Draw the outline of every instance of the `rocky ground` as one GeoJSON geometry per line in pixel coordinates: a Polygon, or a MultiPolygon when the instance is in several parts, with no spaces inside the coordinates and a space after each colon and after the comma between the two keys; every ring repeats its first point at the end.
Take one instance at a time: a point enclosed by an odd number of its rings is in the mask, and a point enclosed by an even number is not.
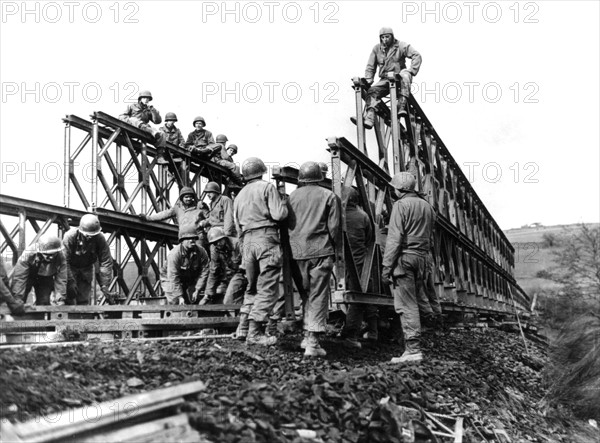
{"type": "Polygon", "coordinates": [[[398,344],[379,344],[360,350],[346,350],[334,336],[329,336],[323,344],[329,355],[323,360],[304,360],[299,346],[300,336],[294,333],[283,336],[275,347],[268,349],[249,347],[232,340],[149,342],[107,342],[65,347],[39,347],[0,350],[0,406],[3,420],[25,421],[41,415],[193,380],[202,380],[208,388],[187,404],[194,426],[214,442],[302,441],[295,429],[316,431],[317,438],[327,442],[348,442],[367,441],[367,431],[372,413],[382,398],[389,396],[392,403],[410,399],[428,411],[451,415],[460,414],[465,417],[465,442],[504,441],[503,432],[513,442],[551,442],[596,441],[591,426],[571,419],[564,413],[548,407],[543,400],[544,388],[541,370],[545,359],[544,350],[530,341],[527,355],[520,335],[487,329],[457,330],[425,334],[425,363],[404,368],[387,364],[391,357],[398,355],[398,344]]]}

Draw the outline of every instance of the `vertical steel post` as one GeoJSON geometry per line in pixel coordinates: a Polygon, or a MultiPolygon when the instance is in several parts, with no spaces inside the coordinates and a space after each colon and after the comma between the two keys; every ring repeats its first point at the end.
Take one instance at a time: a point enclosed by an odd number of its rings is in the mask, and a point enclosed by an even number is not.
{"type": "Polygon", "coordinates": [[[63,172],[64,174],[63,203],[64,207],[70,207],[70,183],[72,171],[71,164],[71,124],[67,122],[65,125],[64,140],[64,168],[63,172]]]}
{"type": "Polygon", "coordinates": [[[391,102],[390,104],[392,137],[393,155],[393,168],[394,174],[405,170],[403,163],[404,159],[403,150],[401,145],[398,114],[397,107],[398,100],[397,95],[397,83],[394,72],[390,72],[388,75],[388,79],[390,83],[390,96],[391,102]]]}

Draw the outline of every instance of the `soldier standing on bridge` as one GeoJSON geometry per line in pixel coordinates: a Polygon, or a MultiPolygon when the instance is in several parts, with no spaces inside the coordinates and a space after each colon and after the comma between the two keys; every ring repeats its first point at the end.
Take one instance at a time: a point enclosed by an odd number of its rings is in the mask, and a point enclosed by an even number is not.
{"type": "Polygon", "coordinates": [[[268,346],[276,343],[277,337],[266,336],[264,329],[278,296],[279,286],[279,278],[282,266],[282,254],[278,226],[288,215],[288,210],[274,185],[261,179],[268,169],[260,158],[251,157],[243,163],[242,171],[246,184],[234,201],[234,218],[240,238],[242,254],[242,265],[246,272],[248,284],[240,314],[240,323],[237,334],[240,338],[247,334],[246,343],[268,346]]]}
{"type": "Polygon", "coordinates": [[[150,91],[140,91],[137,104],[129,104],[125,112],[118,118],[154,136],[157,150],[157,160],[158,164],[168,164],[168,161],[164,158],[164,154],[166,145],[166,137],[164,133],[156,129],[149,124],[149,122],[159,125],[162,121],[160,114],[153,106],[148,104],[153,98],[150,91]]]}
{"type": "Polygon", "coordinates": [[[299,171],[299,182],[304,184],[291,193],[289,200],[289,220],[290,244],[293,258],[302,276],[304,290],[307,295],[304,311],[305,347],[305,357],[324,357],[326,352],[319,343],[319,335],[326,331],[329,303],[329,287],[335,259],[335,250],[341,246],[340,216],[341,212],[339,199],[330,191],[318,185],[324,179],[319,163],[309,161],[301,165],[299,171]]]}
{"type": "Polygon", "coordinates": [[[195,226],[191,225],[187,225],[179,230],[179,237],[180,244],[172,249],[167,256],[167,285],[165,292],[168,304],[179,304],[179,299],[183,298],[185,304],[193,304],[198,303],[206,286],[209,272],[209,259],[207,254],[203,247],[198,243],[199,238],[195,226]]]}
{"type": "Polygon", "coordinates": [[[410,172],[400,172],[394,176],[390,184],[395,188],[395,192],[399,199],[394,204],[388,227],[388,233],[383,261],[382,281],[391,285],[395,309],[400,316],[404,338],[405,350],[401,357],[392,359],[392,363],[420,362],[423,358],[420,347],[421,326],[419,317],[418,296],[422,286],[426,268],[426,257],[430,250],[433,234],[433,228],[435,221],[435,214],[430,204],[415,193],[416,179],[410,172]]]}
{"type": "Polygon", "coordinates": [[[60,304],[64,304],[67,293],[67,262],[62,250],[62,242],[57,236],[46,234],[40,237],[31,250],[26,250],[19,259],[14,269],[11,289],[13,294],[25,303],[32,288],[35,292],[35,305],[50,305],[50,296],[53,291],[60,304]]]}
{"type": "MultiPolygon", "coordinates": [[[[388,73],[399,74],[401,78],[397,112],[399,116],[406,115],[406,106],[410,91],[413,76],[417,76],[422,60],[420,53],[409,44],[395,39],[392,28],[384,27],[379,32],[380,43],[375,45],[369,57],[365,72],[365,78],[370,87],[367,92],[364,122],[364,127],[369,130],[373,127],[376,107],[389,92],[390,88],[390,83],[387,77],[388,73]],[[377,83],[372,83],[378,66],[380,79],[377,83]],[[411,59],[410,70],[406,66],[406,58],[411,59]]],[[[352,122],[356,123],[355,117],[351,117],[352,122]]]]}
{"type": "Polygon", "coordinates": [[[200,226],[206,230],[213,227],[221,227],[228,237],[237,237],[237,234],[233,217],[233,202],[229,196],[222,195],[220,185],[215,182],[208,182],[204,189],[204,193],[209,196],[210,204],[210,211],[207,219],[200,222],[200,226]]]}
{"type": "Polygon", "coordinates": [[[113,261],[108,243],[101,233],[101,227],[98,217],[93,214],[87,214],[82,217],[78,228],[73,228],[64,235],[63,241],[64,251],[68,266],[67,295],[66,303],[70,305],[89,305],[96,262],[99,262],[99,283],[106,298],[111,298],[108,288],[113,276],[113,261]]]}
{"type": "Polygon", "coordinates": [[[211,249],[210,258],[210,269],[204,298],[200,301],[200,305],[208,304],[214,302],[215,298],[218,294],[225,294],[230,281],[239,268],[240,260],[234,260],[234,255],[235,251],[234,240],[237,244],[237,238],[233,239],[227,236],[222,227],[212,227],[208,233],[208,240],[211,249]]]}

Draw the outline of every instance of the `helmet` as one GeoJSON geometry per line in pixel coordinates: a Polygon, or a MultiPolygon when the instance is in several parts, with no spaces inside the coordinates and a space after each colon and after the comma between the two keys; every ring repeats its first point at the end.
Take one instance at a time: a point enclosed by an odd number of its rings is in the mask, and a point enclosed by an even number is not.
{"type": "Polygon", "coordinates": [[[245,180],[249,180],[255,178],[260,177],[268,171],[264,163],[260,158],[255,157],[251,157],[246,160],[242,166],[242,174],[245,180]]]}
{"type": "Polygon", "coordinates": [[[204,192],[214,192],[220,194],[221,192],[220,186],[215,182],[212,182],[212,181],[208,183],[207,184],[204,189],[204,192]]]}
{"type": "Polygon", "coordinates": [[[101,228],[99,220],[97,216],[93,214],[85,214],[80,221],[79,228],[78,228],[80,232],[88,236],[95,236],[101,232],[101,228]]]}
{"type": "Polygon", "coordinates": [[[357,190],[353,188],[351,188],[343,187],[343,195],[346,200],[346,202],[347,206],[354,207],[358,206],[359,202],[359,195],[357,190]]]}
{"type": "Polygon", "coordinates": [[[309,161],[304,163],[300,166],[298,178],[299,182],[304,183],[314,183],[319,182],[323,180],[323,174],[321,169],[319,163],[313,161],[309,161]]]}
{"type": "Polygon", "coordinates": [[[392,187],[398,190],[405,191],[415,191],[416,181],[415,176],[409,172],[398,172],[393,178],[390,183],[392,187]]]}
{"type": "Polygon", "coordinates": [[[202,116],[198,116],[193,120],[193,124],[195,127],[196,122],[202,122],[206,127],[206,123],[205,120],[202,116]]]}
{"type": "Polygon", "coordinates": [[[37,252],[48,254],[56,253],[62,251],[62,243],[60,239],[56,236],[51,234],[43,234],[39,239],[37,243],[37,252]]]}
{"type": "Polygon", "coordinates": [[[382,27],[379,32],[379,35],[380,37],[385,34],[390,34],[393,36],[394,34],[393,29],[390,27],[382,27]]]}
{"type": "Polygon", "coordinates": [[[142,98],[147,97],[151,100],[153,99],[151,92],[147,90],[144,90],[140,91],[138,96],[138,100],[142,98]]]}
{"type": "Polygon", "coordinates": [[[171,112],[167,112],[165,118],[165,122],[168,121],[173,121],[177,122],[178,120],[176,114],[171,112]]]}
{"type": "Polygon", "coordinates": [[[233,144],[228,144],[230,145],[226,148],[228,149],[232,149],[234,152],[234,154],[237,154],[238,153],[238,149],[237,145],[233,144]]]}
{"type": "Polygon", "coordinates": [[[180,189],[179,199],[181,199],[186,195],[192,195],[195,197],[196,197],[196,193],[193,188],[189,187],[184,187],[180,189]]]}
{"type": "Polygon", "coordinates": [[[216,143],[224,143],[228,141],[228,137],[227,139],[226,135],[220,134],[216,136],[216,143]]]}
{"type": "Polygon", "coordinates": [[[214,227],[209,230],[207,237],[208,237],[208,243],[212,244],[221,239],[226,237],[226,235],[222,227],[214,227]]]}
{"type": "Polygon", "coordinates": [[[179,241],[181,241],[187,239],[198,239],[199,237],[196,228],[193,224],[188,224],[190,225],[185,225],[180,227],[178,237],[179,241]]]}

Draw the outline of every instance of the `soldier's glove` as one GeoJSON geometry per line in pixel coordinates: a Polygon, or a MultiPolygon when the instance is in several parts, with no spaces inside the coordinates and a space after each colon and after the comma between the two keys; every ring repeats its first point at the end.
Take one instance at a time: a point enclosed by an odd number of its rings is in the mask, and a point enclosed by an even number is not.
{"type": "Polygon", "coordinates": [[[147,215],[145,214],[139,214],[138,217],[143,221],[147,221],[148,219],[147,215]]]}
{"type": "Polygon", "coordinates": [[[382,274],[381,276],[381,280],[382,284],[389,286],[394,284],[389,274],[382,274]]]}
{"type": "Polygon", "coordinates": [[[190,302],[193,304],[196,304],[203,294],[200,290],[195,290],[192,294],[190,298],[190,302]]]}

